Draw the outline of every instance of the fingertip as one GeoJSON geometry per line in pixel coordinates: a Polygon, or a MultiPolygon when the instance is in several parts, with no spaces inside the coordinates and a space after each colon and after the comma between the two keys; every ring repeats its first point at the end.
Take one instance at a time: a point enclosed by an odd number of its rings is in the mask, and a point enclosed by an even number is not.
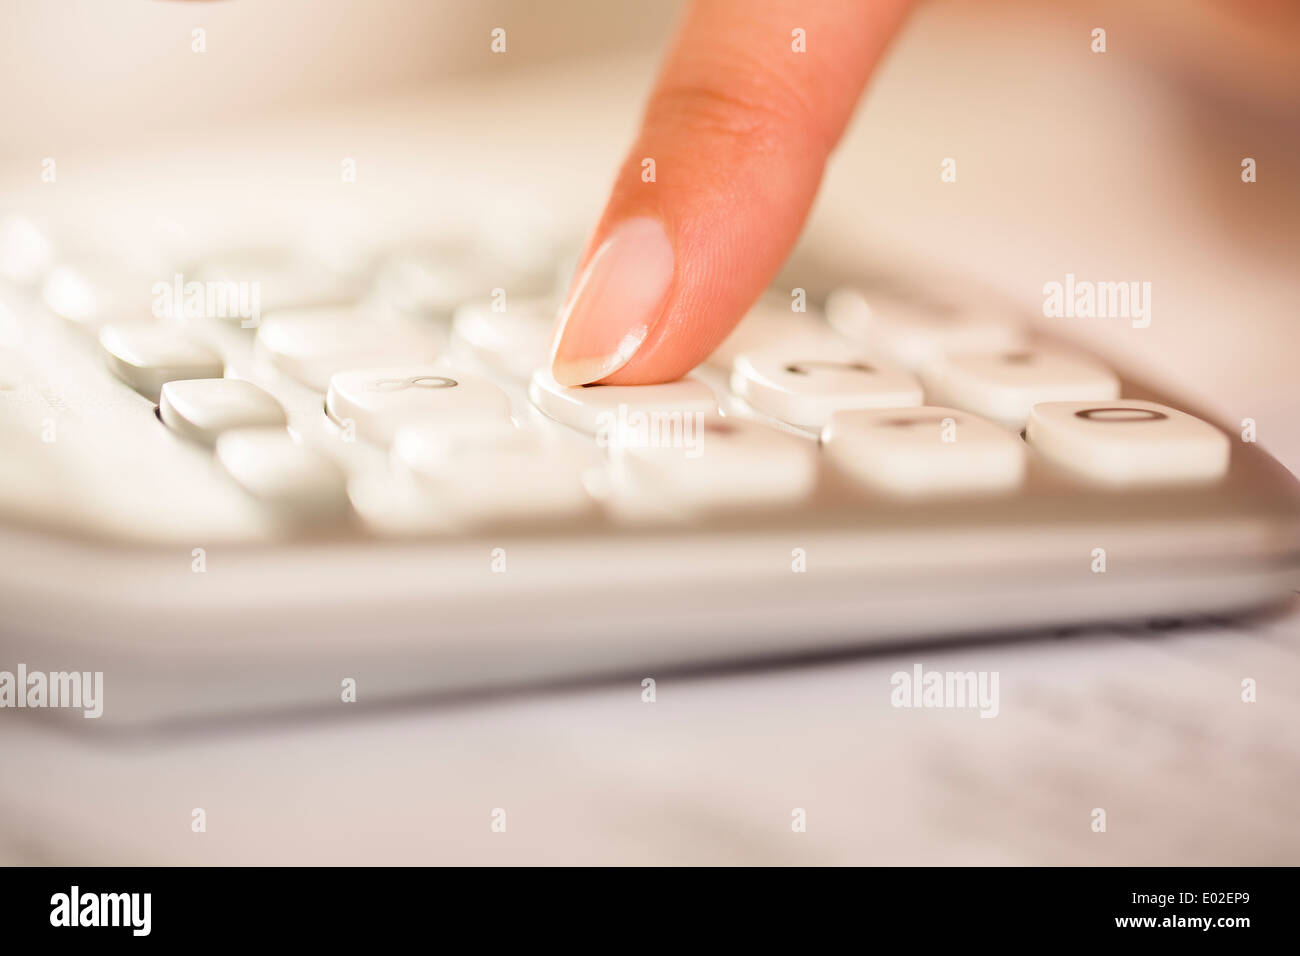
{"type": "Polygon", "coordinates": [[[551,360],[554,377],[563,384],[650,384],[678,379],[708,357],[766,288],[793,246],[816,194],[830,150],[846,124],[861,89],[907,5],[907,0],[886,0],[878,6],[846,4],[839,0],[784,0],[756,6],[751,16],[737,17],[736,5],[718,0],[694,0],[654,90],[637,140],[624,163],[593,241],[600,244],[583,269],[559,322],[551,360]]]}
{"type": "Polygon", "coordinates": [[[636,354],[660,319],[671,293],[675,272],[674,246],[662,221],[650,216],[632,216],[615,225],[584,267],[559,318],[551,358],[553,375],[560,384],[581,385],[599,381],[623,368],[636,354]]]}

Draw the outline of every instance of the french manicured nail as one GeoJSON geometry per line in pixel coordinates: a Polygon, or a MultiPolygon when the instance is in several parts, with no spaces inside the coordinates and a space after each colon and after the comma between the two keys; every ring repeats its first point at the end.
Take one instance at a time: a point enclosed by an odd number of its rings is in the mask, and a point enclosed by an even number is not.
{"type": "Polygon", "coordinates": [[[593,255],[562,312],[552,354],[552,374],[559,384],[575,386],[596,382],[624,366],[641,346],[658,318],[672,282],[674,263],[673,248],[663,227],[656,219],[640,217],[621,222],[593,255]]]}

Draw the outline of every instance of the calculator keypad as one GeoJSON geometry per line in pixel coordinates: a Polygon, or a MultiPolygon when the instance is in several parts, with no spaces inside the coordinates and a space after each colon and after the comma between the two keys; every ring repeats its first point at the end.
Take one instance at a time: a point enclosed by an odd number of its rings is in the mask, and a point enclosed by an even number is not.
{"type": "Polygon", "coordinates": [[[101,328],[99,340],[106,362],[115,375],[147,398],[157,401],[162,386],[167,382],[177,380],[219,378],[223,375],[224,363],[217,353],[188,334],[184,329],[170,323],[159,323],[147,325],[108,325],[101,328]]]}
{"type": "MultiPolygon", "coordinates": [[[[387,535],[584,519],[599,511],[610,522],[693,520],[737,510],[837,506],[865,500],[1021,493],[1032,461],[1035,481],[1054,475],[1118,487],[1215,480],[1227,471],[1231,443],[1216,428],[1172,408],[1122,398],[1118,377],[1097,360],[1062,348],[1027,345],[1021,330],[995,315],[913,299],[841,289],[830,296],[823,313],[793,311],[784,296],[765,296],[699,371],[676,382],[649,386],[560,386],[546,367],[556,299],[546,295],[496,298],[481,270],[461,269],[437,251],[393,255],[362,301],[268,310],[252,336],[223,323],[143,316],[143,292],[129,286],[141,308],[125,308],[122,279],[57,264],[45,273],[40,298],[69,333],[98,330],[101,355],[118,378],[159,404],[158,416],[171,432],[213,449],[221,469],[253,499],[287,515],[332,521],[352,509],[367,528],[387,535]]],[[[282,256],[265,264],[208,263],[198,275],[278,277],[276,300],[309,302],[331,297],[341,284],[312,292],[294,283],[320,269],[282,256]]]]}
{"type": "Polygon", "coordinates": [[[1020,486],[1027,466],[1024,444],[1017,435],[969,413],[945,407],[923,406],[912,408],[844,411],[834,414],[820,436],[824,451],[837,467],[866,486],[891,495],[914,496],[1008,492],[1020,486]]]}
{"type": "Polygon", "coordinates": [[[695,419],[687,419],[682,430],[650,435],[630,435],[610,449],[620,490],[655,496],[667,509],[691,515],[706,511],[793,504],[807,498],[817,482],[817,451],[815,443],[744,419],[702,415],[695,419]]]}
{"type": "Polygon", "coordinates": [[[756,411],[793,425],[815,428],[825,425],[831,414],[841,410],[919,405],[922,400],[921,385],[910,373],[883,365],[843,346],[803,347],[796,345],[743,354],[736,359],[731,380],[731,389],[756,411]]]}
{"type": "Polygon", "coordinates": [[[284,426],[287,421],[285,410],[274,397],[251,382],[222,378],[172,381],[163,385],[160,395],[159,414],[163,422],[180,435],[207,444],[213,444],[223,432],[238,428],[284,426]]]}
{"type": "Polygon", "coordinates": [[[826,309],[827,320],[835,330],[872,354],[908,370],[918,371],[945,355],[962,352],[1011,352],[1024,346],[1024,334],[1019,328],[1000,319],[967,312],[948,306],[918,303],[887,296],[868,297],[853,289],[839,289],[828,298],[826,309]]]}
{"type": "Polygon", "coordinates": [[[382,445],[389,444],[399,424],[439,424],[501,423],[510,420],[510,400],[499,387],[486,379],[435,365],[407,365],[352,370],[335,374],[330,381],[325,408],[336,423],[354,422],[357,436],[382,445]]]}
{"type": "Polygon", "coordinates": [[[1041,402],[1081,400],[1086,401],[1105,401],[1117,398],[1120,390],[1119,380],[1113,372],[1088,357],[1062,350],[1044,349],[1025,349],[1012,352],[985,352],[948,355],[935,360],[921,375],[930,401],[970,411],[1018,430],[1023,428],[1033,406],[1041,402]]]}
{"type": "Polygon", "coordinates": [[[410,474],[424,492],[437,498],[445,507],[448,523],[483,524],[506,521],[573,518],[594,506],[583,485],[581,460],[535,435],[509,425],[455,426],[407,425],[398,429],[391,450],[395,465],[410,474]]]}
{"type": "Polygon", "coordinates": [[[1230,458],[1228,437],[1212,425],[1176,409],[1148,401],[1116,400],[1107,402],[1052,402],[1035,405],[1029,414],[1025,437],[1032,447],[1046,459],[1071,472],[1106,484],[1131,485],[1212,481],[1226,474],[1230,458]]]}
{"type": "Polygon", "coordinates": [[[408,322],[376,322],[357,307],[327,307],[281,311],[267,315],[257,331],[256,344],[259,353],[279,372],[318,392],[326,392],[332,375],[342,370],[364,366],[380,366],[398,363],[425,363],[434,361],[439,352],[436,340],[427,330],[408,322]]]}

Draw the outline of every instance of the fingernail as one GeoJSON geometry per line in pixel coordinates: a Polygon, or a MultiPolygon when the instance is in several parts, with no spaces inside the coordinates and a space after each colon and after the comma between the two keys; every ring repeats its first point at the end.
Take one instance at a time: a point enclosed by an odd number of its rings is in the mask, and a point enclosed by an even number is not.
{"type": "Polygon", "coordinates": [[[625,365],[640,348],[658,318],[671,285],[674,259],[672,246],[662,225],[656,219],[641,217],[626,220],[616,227],[590,260],[561,314],[552,356],[552,373],[557,382],[564,385],[580,385],[598,381],[625,365]]]}

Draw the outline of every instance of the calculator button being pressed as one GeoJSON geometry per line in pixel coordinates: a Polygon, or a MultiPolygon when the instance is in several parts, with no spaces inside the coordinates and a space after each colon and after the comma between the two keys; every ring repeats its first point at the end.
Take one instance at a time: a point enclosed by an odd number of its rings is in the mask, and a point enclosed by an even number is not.
{"type": "Polygon", "coordinates": [[[796,503],[808,497],[817,481],[817,448],[814,442],[736,417],[704,416],[687,420],[682,431],[655,434],[629,430],[610,448],[615,474],[623,490],[653,495],[670,509],[690,513],[713,510],[796,503]]]}
{"type": "Polygon", "coordinates": [[[1124,485],[1209,481],[1222,477],[1229,467],[1230,439],[1217,428],[1184,412],[1149,401],[1119,400],[1107,402],[1053,402],[1037,404],[1031,410],[1026,427],[1026,439],[1033,448],[1056,465],[1100,482],[1124,485]]]}
{"type": "Polygon", "coordinates": [[[919,371],[943,355],[961,352],[988,351],[1013,351],[1023,346],[1023,332],[1013,324],[951,308],[941,308],[884,296],[870,297],[852,289],[837,289],[827,299],[826,312],[828,321],[834,329],[869,352],[910,371],[919,371]]]}
{"type": "Polygon", "coordinates": [[[162,385],[172,380],[220,378],[225,370],[220,356],[208,347],[196,341],[179,328],[168,324],[145,325],[107,325],[101,329],[99,339],[107,364],[116,376],[146,397],[157,402],[162,385]]]}
{"type": "Polygon", "coordinates": [[[623,427],[630,418],[638,415],[653,416],[661,419],[688,414],[711,414],[717,411],[716,397],[707,385],[691,377],[664,384],[641,386],[561,386],[551,375],[548,369],[535,370],[530,383],[529,395],[534,405],[549,417],[584,432],[599,436],[623,427]]]}
{"type": "Polygon", "coordinates": [[[360,366],[380,366],[396,362],[432,362],[438,355],[437,343],[429,332],[410,322],[380,322],[372,320],[362,309],[352,306],[279,311],[266,315],[257,332],[256,347],[260,355],[281,373],[316,391],[326,392],[331,377],[337,372],[360,366]]]}
{"type": "Polygon", "coordinates": [[[427,365],[411,365],[349,370],[335,374],[330,381],[326,402],[327,413],[338,423],[355,422],[356,434],[372,442],[389,444],[398,425],[422,423],[460,424],[481,422],[488,423],[509,421],[511,409],[509,398],[499,387],[486,379],[439,366],[427,365]]]}
{"type": "Polygon", "coordinates": [[[282,509],[295,517],[305,519],[329,519],[338,517],[347,507],[344,473],[335,462],[320,451],[299,443],[284,428],[252,428],[227,431],[217,439],[215,447],[216,458],[229,475],[254,498],[282,509]]]}
{"type": "Polygon", "coordinates": [[[737,356],[731,380],[731,389],[755,410],[786,423],[820,429],[834,412],[849,409],[914,406],[922,402],[922,388],[912,374],[864,359],[849,346],[816,348],[792,346],[775,348],[737,356]]]}
{"type": "Polygon", "coordinates": [[[1033,349],[1010,352],[954,354],[937,359],[921,373],[927,397],[931,401],[970,411],[1018,430],[1024,427],[1032,406],[1041,402],[1066,401],[1107,401],[1118,397],[1121,385],[1115,374],[1099,363],[1083,356],[1062,350],[1033,349]]]}
{"type": "Polygon", "coordinates": [[[272,427],[286,425],[286,414],[279,402],[266,391],[248,381],[221,378],[169,381],[162,386],[159,403],[159,413],[162,421],[179,434],[204,443],[213,444],[222,432],[243,427],[272,427]]]}
{"type": "Polygon", "coordinates": [[[1016,434],[970,413],[944,407],[926,406],[900,409],[842,411],[834,414],[820,436],[824,451],[836,466],[866,485],[889,494],[911,496],[1009,491],[1022,484],[1026,458],[1024,444],[1016,434]]]}

